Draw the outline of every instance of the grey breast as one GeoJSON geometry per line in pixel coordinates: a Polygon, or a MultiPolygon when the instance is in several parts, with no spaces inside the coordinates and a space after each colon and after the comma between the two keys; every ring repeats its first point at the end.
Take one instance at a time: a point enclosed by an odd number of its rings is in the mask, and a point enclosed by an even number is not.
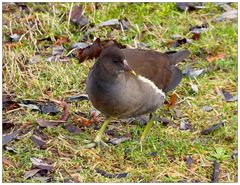
{"type": "Polygon", "coordinates": [[[163,104],[165,96],[163,92],[159,89],[149,80],[143,77],[139,76],[135,76],[126,72],[122,72],[118,76],[111,84],[102,82],[98,84],[92,81],[91,77],[87,80],[92,82],[90,84],[88,81],[88,91],[89,97],[91,101],[95,108],[104,113],[110,116],[121,118],[133,117],[148,113],[156,110],[159,106],[163,104]]]}

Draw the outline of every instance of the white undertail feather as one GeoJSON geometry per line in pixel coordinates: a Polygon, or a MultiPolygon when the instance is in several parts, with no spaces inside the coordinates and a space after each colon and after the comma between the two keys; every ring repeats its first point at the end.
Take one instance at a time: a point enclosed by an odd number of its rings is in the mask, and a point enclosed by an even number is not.
{"type": "Polygon", "coordinates": [[[137,75],[138,79],[144,82],[144,83],[148,83],[155,91],[155,92],[161,96],[161,97],[165,98],[165,93],[160,89],[150,80],[140,75],[137,75]]]}

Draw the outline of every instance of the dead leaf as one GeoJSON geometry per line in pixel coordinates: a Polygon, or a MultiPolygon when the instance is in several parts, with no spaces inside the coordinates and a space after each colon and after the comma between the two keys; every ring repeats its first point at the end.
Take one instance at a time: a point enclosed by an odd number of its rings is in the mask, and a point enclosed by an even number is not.
{"type": "Polygon", "coordinates": [[[174,125],[174,124],[171,120],[163,118],[158,118],[157,121],[160,122],[165,126],[169,125],[170,126],[174,125]]]}
{"type": "Polygon", "coordinates": [[[3,131],[7,130],[15,126],[12,122],[4,120],[3,119],[2,124],[3,131]]]}
{"type": "Polygon", "coordinates": [[[46,145],[46,141],[45,141],[40,137],[36,135],[33,134],[31,137],[31,140],[41,148],[39,149],[44,149],[45,145],[46,145]]]}
{"type": "Polygon", "coordinates": [[[116,129],[107,129],[106,131],[105,129],[105,134],[107,134],[107,135],[117,138],[115,137],[119,137],[119,134],[118,134],[116,129]]]}
{"type": "Polygon", "coordinates": [[[188,10],[192,11],[191,10],[206,8],[202,5],[205,3],[201,2],[176,2],[176,4],[177,8],[183,11],[188,10]]]}
{"type": "Polygon", "coordinates": [[[3,149],[13,154],[17,154],[18,153],[13,147],[5,145],[4,147],[3,145],[3,149]]]}
{"type": "Polygon", "coordinates": [[[74,6],[71,13],[70,18],[71,21],[76,24],[80,25],[81,27],[86,26],[89,22],[88,18],[87,18],[81,14],[83,13],[82,9],[82,6],[80,5],[78,6],[74,6]]]}
{"type": "Polygon", "coordinates": [[[69,124],[67,125],[65,125],[62,127],[66,129],[70,132],[76,134],[80,134],[82,131],[79,127],[69,124]]]}
{"type": "Polygon", "coordinates": [[[69,108],[67,103],[63,101],[60,102],[55,100],[55,102],[61,104],[59,105],[63,107],[63,114],[61,116],[60,120],[52,120],[48,121],[41,118],[39,118],[35,121],[42,127],[48,127],[53,128],[57,126],[62,123],[66,122],[69,116],[69,108]]]}
{"type": "Polygon", "coordinates": [[[108,26],[119,25],[120,24],[118,19],[112,19],[102,22],[98,25],[99,27],[108,26]]]}
{"type": "Polygon", "coordinates": [[[14,101],[12,96],[8,95],[3,95],[2,98],[2,106],[3,110],[8,111],[19,108],[20,107],[17,102],[14,101]]]}
{"type": "Polygon", "coordinates": [[[53,166],[49,164],[45,163],[40,159],[36,158],[30,158],[30,159],[32,163],[32,167],[35,168],[36,168],[49,171],[50,172],[53,170],[53,166]]]}
{"type": "Polygon", "coordinates": [[[219,89],[221,90],[218,90],[220,95],[222,96],[223,100],[227,101],[228,102],[237,101],[238,100],[238,96],[237,95],[233,96],[227,91],[223,88],[219,89]]]}
{"type": "Polygon", "coordinates": [[[66,121],[59,120],[53,121],[49,121],[39,118],[37,119],[36,120],[36,121],[39,125],[41,127],[47,127],[54,128],[58,126],[58,125],[63,123],[66,121]]]}
{"type": "Polygon", "coordinates": [[[53,56],[60,55],[62,55],[65,50],[65,48],[61,45],[56,45],[53,47],[52,54],[53,56]]]}
{"type": "Polygon", "coordinates": [[[179,129],[182,130],[191,130],[192,128],[192,124],[189,123],[184,121],[181,121],[180,124],[179,129]]]}
{"type": "Polygon", "coordinates": [[[114,174],[107,173],[107,172],[98,168],[95,169],[97,173],[98,173],[105,177],[110,178],[124,178],[128,176],[128,173],[124,173],[114,174]]]}
{"type": "Polygon", "coordinates": [[[207,135],[222,127],[223,125],[224,127],[224,122],[220,122],[220,123],[212,125],[212,126],[208,128],[201,131],[202,136],[203,135],[207,135]]]}
{"type": "Polygon", "coordinates": [[[55,56],[51,56],[45,59],[46,62],[60,62],[65,63],[70,61],[70,58],[66,56],[61,55],[57,55],[55,56]]]}
{"type": "Polygon", "coordinates": [[[2,145],[5,145],[17,137],[17,136],[20,131],[20,129],[18,130],[12,132],[12,133],[5,135],[2,136],[2,145]]]}
{"type": "Polygon", "coordinates": [[[182,73],[184,76],[188,76],[192,78],[195,78],[200,75],[205,71],[204,69],[196,70],[195,70],[191,68],[193,67],[189,66],[184,70],[183,69],[182,73]]]}
{"type": "Polygon", "coordinates": [[[74,53],[75,57],[78,58],[78,59],[80,63],[84,61],[86,59],[91,59],[99,57],[102,50],[107,47],[115,45],[114,46],[121,48],[125,48],[126,47],[120,44],[115,40],[107,40],[101,41],[99,40],[101,39],[97,38],[92,45],[89,46],[83,49],[81,49],[74,53]]]}
{"type": "Polygon", "coordinates": [[[92,118],[96,119],[101,113],[101,112],[95,109],[93,110],[91,110],[90,113],[90,118],[92,118]]]}
{"type": "Polygon", "coordinates": [[[76,101],[88,100],[88,95],[86,94],[79,94],[81,95],[76,95],[68,97],[66,97],[64,101],[67,101],[65,102],[70,103],[76,101]]]}
{"type": "Polygon", "coordinates": [[[31,57],[30,57],[27,64],[32,64],[41,62],[41,56],[40,55],[36,55],[31,57]]]}
{"type": "Polygon", "coordinates": [[[91,45],[91,43],[77,42],[79,43],[76,43],[72,44],[71,48],[73,49],[77,48],[75,49],[83,49],[91,45]]]}
{"type": "Polygon", "coordinates": [[[88,126],[92,124],[91,120],[83,117],[82,116],[78,116],[77,118],[80,122],[82,126],[88,126]]]}
{"type": "Polygon", "coordinates": [[[154,157],[158,156],[157,153],[158,152],[152,152],[148,154],[150,155],[148,156],[154,157]]]}
{"type": "Polygon", "coordinates": [[[208,30],[209,25],[207,24],[203,24],[199,26],[194,26],[190,27],[189,31],[194,34],[201,34],[199,33],[204,32],[208,30]]]}
{"type": "Polygon", "coordinates": [[[31,100],[21,100],[21,103],[18,104],[21,106],[26,107],[32,110],[39,111],[44,114],[46,114],[55,115],[59,113],[59,109],[57,108],[56,104],[50,101],[48,102],[43,102],[31,100]]]}
{"type": "Polygon", "coordinates": [[[207,111],[207,112],[212,110],[214,109],[210,106],[204,106],[201,108],[203,111],[207,111]]]}
{"type": "Polygon", "coordinates": [[[46,114],[56,115],[57,114],[60,112],[58,108],[57,109],[56,104],[49,102],[45,103],[40,104],[40,107],[41,113],[46,114]]]}
{"type": "Polygon", "coordinates": [[[14,164],[11,160],[4,157],[2,157],[2,160],[3,166],[10,167],[14,167],[14,164]]]}
{"type": "Polygon", "coordinates": [[[38,173],[41,169],[33,169],[28,171],[25,173],[25,174],[23,178],[26,179],[33,177],[34,175],[38,173]]]}
{"type": "Polygon", "coordinates": [[[114,145],[117,145],[128,140],[131,140],[131,135],[129,134],[125,134],[125,135],[115,138],[109,139],[109,141],[108,142],[114,145]]]}
{"type": "Polygon", "coordinates": [[[225,57],[225,55],[223,54],[216,54],[214,55],[210,55],[207,57],[207,61],[210,62],[214,62],[219,60],[223,60],[225,57]]]}
{"type": "Polygon", "coordinates": [[[127,120],[127,124],[128,122],[129,124],[133,122],[136,122],[140,124],[145,125],[148,123],[149,119],[149,117],[145,115],[142,115],[134,118],[130,118],[127,120]]]}
{"type": "Polygon", "coordinates": [[[187,169],[188,168],[190,168],[193,162],[193,160],[191,156],[186,156],[186,160],[185,158],[186,162],[187,169]]]}
{"type": "Polygon", "coordinates": [[[9,36],[11,37],[9,38],[10,42],[18,42],[21,37],[21,35],[19,35],[15,33],[9,36]]]}
{"type": "Polygon", "coordinates": [[[41,181],[41,183],[45,183],[50,181],[49,180],[52,178],[50,177],[46,177],[42,176],[38,177],[36,176],[32,178],[34,180],[41,181]]]}
{"type": "Polygon", "coordinates": [[[238,11],[236,10],[232,10],[228,11],[219,16],[212,21],[215,22],[219,22],[227,20],[232,20],[237,18],[238,16],[238,11]]]}
{"type": "Polygon", "coordinates": [[[169,102],[167,104],[168,107],[170,108],[174,107],[177,101],[177,95],[174,93],[173,93],[170,98],[169,102]]]}
{"type": "Polygon", "coordinates": [[[67,37],[56,36],[57,39],[55,43],[53,44],[56,45],[61,46],[62,44],[70,42],[69,38],[67,37]]]}
{"type": "Polygon", "coordinates": [[[201,34],[199,33],[194,33],[192,37],[193,40],[199,40],[201,36],[201,34]]]}

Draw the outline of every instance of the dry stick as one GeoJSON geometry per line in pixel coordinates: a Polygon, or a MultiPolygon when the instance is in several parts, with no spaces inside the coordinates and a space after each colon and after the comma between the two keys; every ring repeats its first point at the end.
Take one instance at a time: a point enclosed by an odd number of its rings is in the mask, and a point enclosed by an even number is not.
{"type": "Polygon", "coordinates": [[[214,183],[218,182],[218,178],[220,170],[219,171],[220,165],[215,159],[214,164],[213,174],[212,177],[211,182],[214,183]]]}

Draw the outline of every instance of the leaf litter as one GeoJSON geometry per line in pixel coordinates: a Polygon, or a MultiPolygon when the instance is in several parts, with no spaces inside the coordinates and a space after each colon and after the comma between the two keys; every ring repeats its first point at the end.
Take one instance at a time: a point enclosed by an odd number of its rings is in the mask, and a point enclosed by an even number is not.
{"type": "Polygon", "coordinates": [[[43,176],[46,177],[48,178],[39,179],[39,180],[43,180],[45,181],[51,178],[47,176],[53,171],[53,166],[49,164],[45,163],[40,159],[36,158],[30,158],[30,159],[32,163],[32,165],[31,170],[27,171],[24,176],[24,179],[27,179],[32,177],[36,175],[40,175],[41,178],[43,176]]]}
{"type": "Polygon", "coordinates": [[[2,136],[2,145],[5,145],[10,142],[14,139],[16,138],[20,131],[20,129],[17,130],[12,132],[13,133],[7,134],[2,136]]]}
{"type": "Polygon", "coordinates": [[[203,69],[195,70],[191,67],[193,66],[189,66],[184,70],[183,69],[182,74],[185,76],[189,76],[191,78],[195,78],[202,74],[205,70],[203,69]]]}
{"type": "Polygon", "coordinates": [[[219,122],[221,123],[214,124],[208,128],[205,129],[201,131],[201,135],[208,135],[215,131],[224,126],[224,122],[219,122]]]}
{"type": "Polygon", "coordinates": [[[63,123],[66,122],[69,116],[69,107],[67,103],[63,101],[59,102],[60,101],[57,101],[60,105],[61,106],[63,107],[63,114],[62,114],[60,119],[58,120],[50,120],[48,121],[44,119],[40,118],[36,119],[36,121],[39,125],[41,127],[49,127],[53,128],[58,126],[58,125],[63,123]]]}
{"type": "Polygon", "coordinates": [[[105,171],[98,168],[94,169],[96,170],[96,172],[105,177],[110,178],[124,178],[128,176],[128,173],[121,173],[115,174],[111,174],[105,171]]]}
{"type": "Polygon", "coordinates": [[[228,91],[223,88],[219,89],[221,90],[218,90],[220,95],[222,96],[223,100],[227,101],[225,102],[231,102],[239,100],[238,99],[238,95],[232,96],[234,95],[231,95],[228,91]]]}

